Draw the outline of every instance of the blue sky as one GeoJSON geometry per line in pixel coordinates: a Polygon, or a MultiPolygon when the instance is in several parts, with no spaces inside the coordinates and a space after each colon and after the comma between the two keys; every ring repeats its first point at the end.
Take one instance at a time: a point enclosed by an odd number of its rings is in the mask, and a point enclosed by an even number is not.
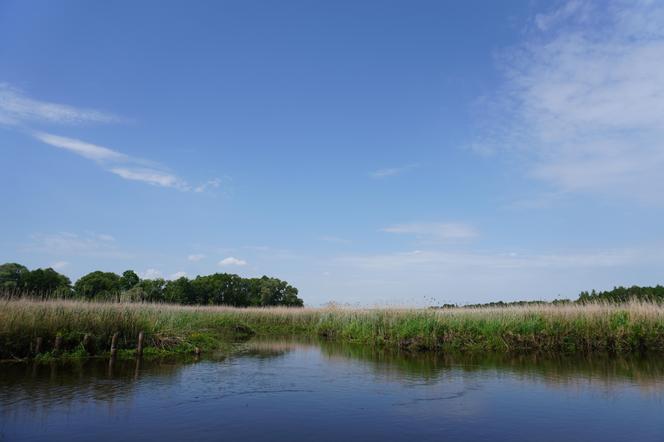
{"type": "Polygon", "coordinates": [[[52,266],[74,279],[97,268],[119,272],[130,268],[147,277],[207,274],[222,271],[248,276],[273,275],[293,283],[310,306],[332,301],[362,305],[427,305],[432,303],[575,297],[581,290],[663,282],[664,134],[664,6],[661,2],[419,1],[151,2],[19,1],[0,2],[0,148],[2,153],[0,239],[0,261],[18,261],[32,268],[52,266]]]}

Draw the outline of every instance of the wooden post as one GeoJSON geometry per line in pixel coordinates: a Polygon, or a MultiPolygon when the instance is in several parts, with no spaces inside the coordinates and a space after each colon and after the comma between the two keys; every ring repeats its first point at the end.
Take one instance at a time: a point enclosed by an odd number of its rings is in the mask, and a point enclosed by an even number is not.
{"type": "Polygon", "coordinates": [[[141,368],[142,360],[141,358],[136,358],[135,368],[134,375],[134,379],[137,380],[139,379],[140,372],[141,368]]]}
{"type": "Polygon", "coordinates": [[[142,357],[143,351],[143,347],[144,335],[143,331],[140,331],[138,337],[137,349],[136,350],[137,357],[142,357]]]}
{"type": "Polygon", "coordinates": [[[58,354],[60,352],[62,341],[62,336],[58,335],[57,335],[55,339],[54,346],[53,350],[55,354],[58,354]]]}
{"type": "Polygon", "coordinates": [[[117,332],[115,332],[112,337],[111,346],[111,357],[113,360],[116,356],[117,352],[117,341],[119,333],[117,332]]]}
{"type": "Polygon", "coordinates": [[[83,338],[82,345],[86,353],[90,353],[89,348],[90,335],[87,333],[86,333],[83,338]]]}
{"type": "Polygon", "coordinates": [[[36,355],[40,354],[42,346],[42,337],[37,337],[36,340],[35,351],[35,355],[36,355]]]}

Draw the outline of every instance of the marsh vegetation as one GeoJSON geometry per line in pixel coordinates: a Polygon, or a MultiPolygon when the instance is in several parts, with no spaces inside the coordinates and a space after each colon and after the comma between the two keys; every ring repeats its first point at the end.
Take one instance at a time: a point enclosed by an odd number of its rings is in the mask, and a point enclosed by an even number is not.
{"type": "Polygon", "coordinates": [[[96,302],[65,300],[38,301],[23,299],[0,302],[0,357],[5,358],[21,358],[34,356],[36,338],[42,338],[41,352],[52,352],[55,341],[59,340],[57,352],[102,353],[107,349],[112,335],[118,332],[120,349],[135,348],[138,332],[145,332],[147,347],[168,351],[188,352],[197,347],[203,351],[212,349],[221,342],[252,335],[267,336],[299,335],[321,337],[325,339],[412,350],[587,353],[603,352],[620,354],[633,353],[664,352],[664,306],[655,303],[534,305],[522,307],[431,309],[413,309],[289,308],[285,307],[253,308],[238,308],[218,306],[186,306],[165,304],[96,302]],[[86,348],[81,346],[87,334],[86,348]]]}

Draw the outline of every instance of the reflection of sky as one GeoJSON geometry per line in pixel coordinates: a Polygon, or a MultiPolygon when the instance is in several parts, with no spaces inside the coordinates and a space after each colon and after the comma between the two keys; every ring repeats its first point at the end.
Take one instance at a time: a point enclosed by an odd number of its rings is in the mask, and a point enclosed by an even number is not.
{"type": "Polygon", "coordinates": [[[305,440],[374,439],[461,440],[623,440],[661,440],[664,435],[662,387],[662,377],[649,377],[646,390],[639,382],[609,375],[611,371],[598,364],[593,372],[559,370],[556,375],[498,365],[482,367],[425,359],[416,365],[405,356],[378,356],[372,361],[370,352],[355,353],[362,357],[345,357],[350,353],[332,348],[283,343],[273,347],[264,342],[221,362],[207,361],[188,365],[144,366],[136,380],[132,367],[119,367],[113,377],[87,366],[74,373],[39,371],[34,379],[28,370],[13,370],[0,384],[1,434],[12,441],[19,436],[34,436],[36,440],[89,440],[94,433],[96,440],[158,439],[235,440],[305,440]]]}

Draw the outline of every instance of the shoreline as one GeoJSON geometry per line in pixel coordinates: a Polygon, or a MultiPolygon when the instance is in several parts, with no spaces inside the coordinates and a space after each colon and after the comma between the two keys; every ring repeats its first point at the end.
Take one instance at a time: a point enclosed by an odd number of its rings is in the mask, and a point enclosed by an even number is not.
{"type": "Polygon", "coordinates": [[[103,303],[76,301],[62,301],[0,300],[0,359],[40,359],[71,357],[110,356],[112,336],[117,333],[117,357],[135,358],[139,332],[146,334],[142,357],[211,352],[235,341],[254,336],[305,336],[382,347],[397,348],[407,351],[446,351],[512,353],[589,354],[596,353],[619,354],[664,354],[664,306],[652,303],[604,304],[480,308],[426,309],[396,309],[296,308],[241,308],[210,306],[187,306],[163,304],[103,303]]]}

